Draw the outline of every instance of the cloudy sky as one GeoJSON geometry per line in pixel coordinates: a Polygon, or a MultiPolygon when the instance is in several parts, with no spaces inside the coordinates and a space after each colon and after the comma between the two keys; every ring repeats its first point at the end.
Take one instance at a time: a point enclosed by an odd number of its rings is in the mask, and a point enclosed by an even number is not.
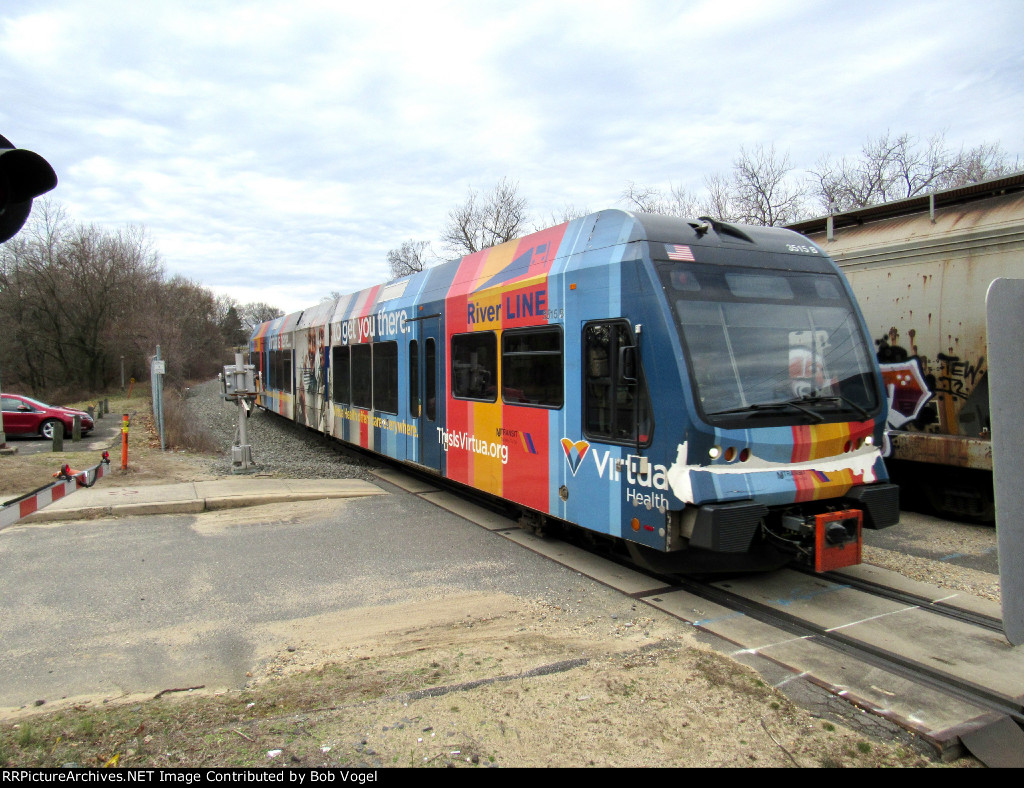
{"type": "Polygon", "coordinates": [[[773,144],[800,169],[812,167],[822,155],[855,155],[865,139],[890,130],[926,138],[942,130],[953,147],[998,141],[1010,156],[1024,156],[1024,4],[1020,0],[840,2],[809,0],[687,2],[683,0],[463,2],[248,1],[6,0],[0,6],[0,134],[50,160],[61,182],[52,194],[77,222],[113,228],[143,224],[170,274],[182,274],[240,302],[265,301],[290,312],[314,304],[331,291],[349,292],[387,279],[386,252],[407,239],[437,240],[450,208],[464,201],[470,188],[488,192],[503,176],[518,182],[540,225],[565,207],[619,208],[627,182],[700,190],[705,175],[727,171],[741,148],[773,144]]]}

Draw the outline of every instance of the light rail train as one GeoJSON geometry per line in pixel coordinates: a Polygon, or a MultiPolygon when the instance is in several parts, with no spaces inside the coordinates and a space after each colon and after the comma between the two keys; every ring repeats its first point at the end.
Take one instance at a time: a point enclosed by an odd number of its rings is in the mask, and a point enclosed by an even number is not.
{"type": "Polygon", "coordinates": [[[249,347],[262,385],[257,405],[312,429],[508,501],[522,511],[525,523],[565,522],[626,547],[634,559],[662,572],[705,573],[771,569],[796,559],[820,571],[861,562],[862,528],[885,528],[899,521],[898,488],[889,483],[881,453],[887,410],[881,376],[859,309],[842,274],[818,246],[792,231],[608,210],[573,221],[265,323],[255,330],[249,347]]]}

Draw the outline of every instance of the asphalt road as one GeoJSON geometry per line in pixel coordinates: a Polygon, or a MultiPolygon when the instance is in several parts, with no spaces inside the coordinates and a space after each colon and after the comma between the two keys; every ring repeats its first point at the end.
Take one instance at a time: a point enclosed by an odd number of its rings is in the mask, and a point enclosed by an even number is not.
{"type": "Polygon", "coordinates": [[[15,527],[0,534],[0,708],[81,695],[113,696],[191,686],[241,688],[268,653],[286,649],[279,624],[332,611],[415,598],[419,589],[490,590],[568,605],[599,616],[628,615],[631,601],[599,584],[502,539],[415,496],[399,492],[384,496],[191,516],[156,516],[15,527]]]}

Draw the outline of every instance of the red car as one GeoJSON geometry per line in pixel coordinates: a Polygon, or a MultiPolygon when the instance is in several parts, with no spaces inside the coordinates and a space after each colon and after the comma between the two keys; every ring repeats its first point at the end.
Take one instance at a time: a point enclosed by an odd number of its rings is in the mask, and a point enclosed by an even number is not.
{"type": "Polygon", "coordinates": [[[74,415],[81,416],[81,434],[84,436],[94,429],[94,422],[87,412],[74,409],[49,405],[25,396],[4,393],[0,398],[0,405],[2,405],[3,431],[6,435],[36,435],[52,440],[55,426],[58,422],[64,423],[64,434],[69,437],[72,435],[74,415]]]}

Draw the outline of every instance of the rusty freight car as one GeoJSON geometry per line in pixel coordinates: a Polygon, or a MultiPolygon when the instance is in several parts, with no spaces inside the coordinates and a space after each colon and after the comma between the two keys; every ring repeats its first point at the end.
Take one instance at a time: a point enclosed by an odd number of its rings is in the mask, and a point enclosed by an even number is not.
{"type": "Polygon", "coordinates": [[[922,499],[942,514],[988,522],[994,518],[987,366],[985,299],[988,287],[995,278],[1024,278],[1024,171],[1013,175],[927,195],[805,221],[788,226],[814,240],[835,260],[852,285],[875,343],[890,402],[888,437],[891,445],[890,470],[912,499],[922,499]]]}

